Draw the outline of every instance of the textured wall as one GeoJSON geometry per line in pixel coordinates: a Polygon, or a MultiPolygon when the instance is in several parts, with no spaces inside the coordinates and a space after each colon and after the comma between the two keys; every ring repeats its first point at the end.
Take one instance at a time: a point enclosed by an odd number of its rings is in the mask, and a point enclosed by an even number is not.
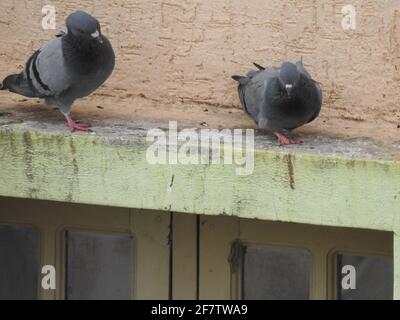
{"type": "Polygon", "coordinates": [[[103,96],[117,96],[119,100],[138,95],[149,97],[164,102],[185,101],[215,104],[219,106],[239,106],[235,83],[229,77],[235,73],[245,73],[254,60],[262,64],[277,64],[284,59],[295,60],[302,56],[315,78],[323,84],[325,95],[325,104],[323,115],[327,118],[338,118],[355,123],[382,120],[389,126],[400,124],[400,113],[398,105],[400,84],[400,0],[351,0],[357,11],[357,27],[355,31],[344,31],[341,25],[342,7],[350,2],[342,1],[292,0],[286,1],[258,0],[88,0],[84,2],[76,0],[41,1],[37,0],[0,0],[0,74],[5,75],[23,63],[28,53],[32,51],[54,35],[56,31],[43,31],[41,27],[41,9],[43,5],[52,4],[58,8],[57,27],[62,27],[65,15],[78,8],[85,9],[96,16],[103,25],[103,30],[111,39],[118,55],[117,68],[112,78],[100,92],[103,96]]]}

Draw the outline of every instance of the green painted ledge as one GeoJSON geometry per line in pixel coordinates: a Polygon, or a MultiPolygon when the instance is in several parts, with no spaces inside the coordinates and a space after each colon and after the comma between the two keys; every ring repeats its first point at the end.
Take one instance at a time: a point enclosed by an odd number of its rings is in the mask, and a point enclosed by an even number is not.
{"type": "MultiPolygon", "coordinates": [[[[40,123],[33,126],[0,127],[0,196],[123,207],[213,215],[230,215],[238,217],[318,225],[370,229],[394,232],[395,286],[395,298],[400,300],[400,163],[378,149],[358,142],[348,143],[335,140],[316,143],[315,149],[277,148],[273,142],[256,141],[254,174],[247,176],[237,176],[234,165],[151,165],[146,161],[147,144],[144,138],[145,131],[139,133],[114,130],[100,130],[97,135],[69,134],[62,127],[55,130],[40,129],[40,123]]],[[[313,141],[306,141],[305,145],[312,145],[313,141]]]]}
{"type": "Polygon", "coordinates": [[[330,155],[323,155],[261,149],[256,149],[254,174],[247,176],[237,176],[234,165],[150,165],[145,158],[148,145],[142,136],[130,139],[110,138],[98,136],[40,131],[0,130],[0,195],[4,196],[123,207],[213,215],[229,215],[248,218],[329,226],[361,228],[395,232],[400,229],[400,162],[387,160],[355,159],[330,155]]]}

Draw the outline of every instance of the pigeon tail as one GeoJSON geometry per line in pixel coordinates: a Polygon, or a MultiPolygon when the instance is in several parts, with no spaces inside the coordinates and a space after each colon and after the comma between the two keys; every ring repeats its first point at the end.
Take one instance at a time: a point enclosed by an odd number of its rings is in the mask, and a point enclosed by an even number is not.
{"type": "Polygon", "coordinates": [[[240,85],[244,85],[248,83],[249,79],[247,76],[243,76],[236,75],[232,76],[232,79],[240,83],[240,85]]]}
{"type": "Polygon", "coordinates": [[[26,97],[38,97],[37,93],[33,90],[27,79],[25,78],[23,73],[19,73],[21,74],[15,74],[7,76],[3,81],[1,85],[0,90],[8,90],[11,92],[16,93],[22,95],[26,97]]]}
{"type": "Polygon", "coordinates": [[[4,78],[4,81],[0,82],[0,90],[7,90],[8,89],[5,83],[6,78],[5,80],[4,78]]]}
{"type": "Polygon", "coordinates": [[[15,84],[16,80],[15,80],[18,76],[17,74],[13,74],[6,77],[0,84],[0,90],[9,90],[10,92],[9,84],[14,82],[15,84]]]}

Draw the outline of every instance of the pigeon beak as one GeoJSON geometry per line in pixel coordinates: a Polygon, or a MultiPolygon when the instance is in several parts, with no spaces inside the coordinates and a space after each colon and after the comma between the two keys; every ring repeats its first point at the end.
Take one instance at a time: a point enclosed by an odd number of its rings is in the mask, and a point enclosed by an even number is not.
{"type": "Polygon", "coordinates": [[[289,98],[291,96],[291,92],[293,88],[293,85],[289,84],[286,84],[285,87],[289,98]]]}
{"type": "Polygon", "coordinates": [[[92,33],[91,36],[101,44],[103,44],[103,41],[102,36],[98,30],[95,31],[97,32],[92,33]]]}

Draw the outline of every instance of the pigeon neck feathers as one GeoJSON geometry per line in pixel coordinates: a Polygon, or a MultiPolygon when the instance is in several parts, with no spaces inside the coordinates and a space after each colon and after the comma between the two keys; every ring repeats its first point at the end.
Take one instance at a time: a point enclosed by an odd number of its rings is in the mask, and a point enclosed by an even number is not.
{"type": "Polygon", "coordinates": [[[282,103],[285,99],[287,95],[286,91],[284,88],[284,84],[280,78],[276,77],[269,82],[267,86],[266,94],[267,102],[271,103],[272,105],[274,104],[278,104],[282,103]]]}
{"type": "Polygon", "coordinates": [[[93,58],[97,53],[98,55],[103,44],[93,39],[89,39],[78,36],[68,32],[62,39],[65,46],[66,50],[71,50],[78,54],[83,55],[81,56],[86,57],[93,58]]]}
{"type": "Polygon", "coordinates": [[[290,78],[286,77],[285,80],[278,76],[272,79],[268,83],[267,88],[265,93],[266,95],[267,102],[272,106],[280,107],[291,104],[298,104],[305,94],[304,90],[312,81],[308,82],[307,79],[300,74],[299,74],[294,78],[290,78]],[[287,82],[290,80],[291,82],[287,82]]]}
{"type": "Polygon", "coordinates": [[[102,64],[103,60],[103,54],[102,45],[98,43],[92,42],[84,42],[80,40],[80,39],[70,35],[66,35],[66,36],[62,38],[62,44],[64,59],[67,65],[76,72],[80,74],[86,74],[96,70],[102,64]]]}

